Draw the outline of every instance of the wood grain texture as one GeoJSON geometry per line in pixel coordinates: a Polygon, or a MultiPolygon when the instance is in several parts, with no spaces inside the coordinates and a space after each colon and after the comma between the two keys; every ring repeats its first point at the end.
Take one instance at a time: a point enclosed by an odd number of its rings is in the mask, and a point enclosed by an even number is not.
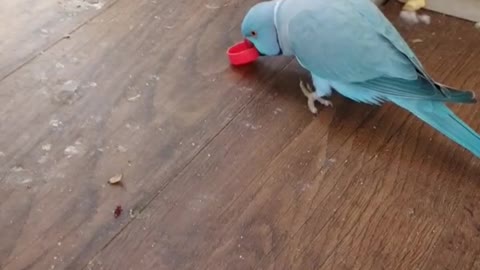
{"type": "MultiPolygon", "coordinates": [[[[1,82],[0,113],[0,148],[2,152],[1,174],[0,219],[2,234],[0,261],[4,269],[47,269],[51,267],[73,269],[80,269],[130,221],[129,209],[141,209],[189,163],[253,97],[253,89],[281,69],[289,60],[281,59],[232,73],[222,51],[235,40],[229,36],[229,30],[238,28],[238,23],[245,10],[238,9],[233,1],[230,9],[210,9],[200,2],[120,1],[101,16],[77,31],[75,37],[59,43],[33,61],[1,82]],[[124,173],[124,187],[109,187],[105,181],[119,173],[124,173]],[[120,204],[125,211],[118,219],[114,219],[112,211],[120,204]],[[58,62],[66,66],[59,71],[55,66],[58,62]]],[[[231,36],[239,37],[236,30],[231,36]]]]}
{"type": "Polygon", "coordinates": [[[107,8],[117,0],[17,0],[13,1],[5,0],[0,0],[0,36],[0,80],[35,57],[63,38],[68,38],[71,33],[107,8]]]}
{"type": "MultiPolygon", "coordinates": [[[[362,105],[334,96],[335,109],[321,109],[318,117],[311,116],[298,86],[299,78],[306,78],[306,73],[288,58],[265,59],[251,66],[239,69],[230,68],[223,54],[225,48],[239,38],[239,23],[244,13],[255,1],[119,1],[76,32],[71,39],[61,41],[33,61],[0,82],[0,221],[0,269],[442,269],[480,269],[480,229],[479,190],[480,161],[401,109],[389,104],[382,107],[362,105]],[[123,173],[122,186],[109,186],[107,180],[118,173],[123,173]],[[123,213],[115,220],[113,210],[122,205],[123,213]],[[59,70],[55,63],[66,66],[59,70]]],[[[397,24],[434,78],[446,84],[480,92],[480,36],[469,23],[434,15],[431,26],[410,28],[397,24]]],[[[476,130],[480,130],[479,105],[454,106],[455,111],[476,130]]],[[[401,5],[394,3],[387,7],[386,12],[393,21],[401,5]]]]}
{"type": "MultiPolygon", "coordinates": [[[[466,221],[478,224],[478,215],[472,214],[469,219],[457,211],[464,212],[462,198],[465,194],[477,198],[479,162],[402,110],[390,105],[377,109],[336,99],[336,111],[323,110],[318,119],[301,124],[309,114],[296,114],[292,107],[301,106],[301,97],[298,105],[286,104],[282,95],[277,95],[273,102],[262,96],[247,106],[217,138],[209,144],[181,175],[158,196],[143,213],[91,262],[92,268],[119,269],[418,269],[430,269],[451,263],[453,269],[471,269],[478,252],[478,231],[466,221]],[[246,137],[244,123],[253,115],[254,126],[262,127],[246,137]],[[440,242],[456,240],[464,244],[464,251],[458,251],[440,242]],[[131,255],[128,262],[116,260],[115,254],[126,250],[131,255]],[[466,235],[446,236],[456,230],[456,225],[467,229],[466,235]],[[282,109],[282,119],[271,120],[277,107],[282,109]],[[279,134],[278,125],[284,128],[279,134]]],[[[413,45],[433,76],[449,84],[478,90],[478,68],[475,64],[479,51],[475,46],[479,40],[465,38],[476,33],[470,25],[434,16],[437,26],[428,28],[404,29],[409,40],[422,38],[422,42],[413,45]],[[448,30],[443,33],[434,33],[436,27],[448,30]]],[[[290,92],[296,87],[297,80],[290,74],[299,72],[297,67],[290,67],[275,78],[268,91],[290,92]]],[[[465,105],[459,113],[478,130],[478,107],[465,105]]]]}

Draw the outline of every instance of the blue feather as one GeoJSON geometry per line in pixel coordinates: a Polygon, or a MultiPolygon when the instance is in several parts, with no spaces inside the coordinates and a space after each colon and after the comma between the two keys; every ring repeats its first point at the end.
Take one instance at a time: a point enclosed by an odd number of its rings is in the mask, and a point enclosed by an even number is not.
{"type": "Polygon", "coordinates": [[[465,123],[454,114],[445,104],[437,102],[427,101],[416,101],[414,102],[410,100],[400,99],[394,99],[393,102],[409,111],[428,124],[446,136],[471,152],[480,159],[480,136],[465,123]]]}
{"type": "Polygon", "coordinates": [[[311,72],[318,96],[327,96],[331,93],[329,85],[345,96],[356,101],[373,104],[380,104],[384,102],[393,102],[409,111],[480,158],[480,136],[453,113],[444,103],[476,103],[473,92],[462,91],[447,87],[435,82],[429,75],[408,45],[394,27],[370,0],[276,0],[255,5],[249,12],[242,23],[242,32],[264,55],[277,55],[280,51],[285,55],[293,55],[305,69],[311,72]],[[257,33],[252,36],[247,36],[251,33],[257,33]]]}

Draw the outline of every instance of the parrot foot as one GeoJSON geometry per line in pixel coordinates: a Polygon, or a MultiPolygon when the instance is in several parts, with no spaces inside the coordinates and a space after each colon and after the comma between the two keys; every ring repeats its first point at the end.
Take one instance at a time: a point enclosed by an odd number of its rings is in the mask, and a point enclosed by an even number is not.
{"type": "Polygon", "coordinates": [[[309,110],[314,114],[315,114],[319,113],[315,105],[315,101],[317,101],[324,106],[328,106],[333,107],[333,103],[332,102],[317,95],[317,94],[308,83],[305,84],[301,79],[300,82],[300,87],[303,93],[307,98],[308,100],[307,102],[309,110]]]}
{"type": "Polygon", "coordinates": [[[417,24],[420,22],[424,23],[425,24],[430,24],[431,20],[430,16],[425,14],[417,14],[417,12],[408,10],[402,10],[400,14],[401,19],[405,22],[409,24],[417,24]]]}

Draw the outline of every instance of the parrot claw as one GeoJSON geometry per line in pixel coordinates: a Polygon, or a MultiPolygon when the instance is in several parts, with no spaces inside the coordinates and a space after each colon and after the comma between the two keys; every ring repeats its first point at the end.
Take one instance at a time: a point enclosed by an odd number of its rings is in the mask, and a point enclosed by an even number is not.
{"type": "Polygon", "coordinates": [[[334,107],[332,102],[328,100],[318,96],[317,94],[308,83],[305,84],[301,79],[300,81],[300,87],[303,93],[307,98],[308,100],[307,102],[309,110],[314,114],[317,115],[318,111],[318,110],[315,105],[315,101],[317,101],[324,106],[330,107],[334,107]]]}
{"type": "Polygon", "coordinates": [[[333,109],[333,103],[329,100],[322,98],[317,98],[317,101],[324,106],[328,107],[332,107],[333,109]]]}
{"type": "Polygon", "coordinates": [[[402,12],[401,10],[400,16],[403,21],[409,24],[416,24],[420,23],[420,22],[428,25],[429,23],[430,25],[431,20],[430,16],[429,16],[425,14],[420,14],[422,15],[417,14],[417,12],[408,10],[403,10],[402,12]]]}

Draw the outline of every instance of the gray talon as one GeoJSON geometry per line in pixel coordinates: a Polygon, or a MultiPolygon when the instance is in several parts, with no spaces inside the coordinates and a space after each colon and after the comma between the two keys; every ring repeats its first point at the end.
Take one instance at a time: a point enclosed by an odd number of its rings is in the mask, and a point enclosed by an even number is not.
{"type": "Polygon", "coordinates": [[[328,100],[318,96],[316,93],[308,83],[306,85],[301,79],[299,85],[303,93],[307,98],[307,102],[309,110],[314,114],[318,114],[318,110],[315,105],[315,101],[317,101],[321,104],[325,106],[333,107],[333,103],[332,102],[328,100]]]}

